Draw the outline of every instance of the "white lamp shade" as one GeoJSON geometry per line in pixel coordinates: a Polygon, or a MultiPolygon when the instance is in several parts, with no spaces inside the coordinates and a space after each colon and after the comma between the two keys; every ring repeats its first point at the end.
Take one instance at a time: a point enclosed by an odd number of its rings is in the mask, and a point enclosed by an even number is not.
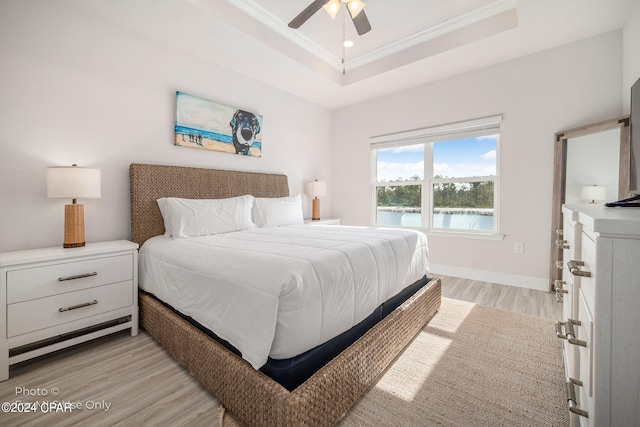
{"type": "Polygon", "coordinates": [[[586,186],[582,188],[581,197],[582,199],[587,200],[593,201],[598,200],[602,201],[606,199],[606,187],[594,185],[590,186],[586,186]]]}
{"type": "Polygon", "coordinates": [[[365,3],[359,0],[329,0],[323,7],[330,16],[335,19],[338,12],[342,3],[346,3],[346,6],[352,18],[354,18],[363,10],[366,5],[365,3]]]}
{"type": "Polygon", "coordinates": [[[47,168],[47,192],[48,198],[69,198],[73,199],[82,198],[101,198],[101,188],[100,169],[82,168],[75,166],[70,167],[51,167],[47,168]]]}
{"type": "Polygon", "coordinates": [[[322,181],[316,181],[311,182],[307,183],[305,191],[306,195],[312,197],[321,197],[326,195],[326,182],[322,181]]]}
{"type": "Polygon", "coordinates": [[[341,2],[338,0],[331,0],[328,2],[323,6],[326,11],[331,17],[333,19],[335,19],[339,9],[340,9],[341,2]]]}
{"type": "Polygon", "coordinates": [[[347,3],[347,7],[349,11],[352,18],[354,18],[363,10],[366,5],[365,3],[359,0],[352,0],[347,3]]]}

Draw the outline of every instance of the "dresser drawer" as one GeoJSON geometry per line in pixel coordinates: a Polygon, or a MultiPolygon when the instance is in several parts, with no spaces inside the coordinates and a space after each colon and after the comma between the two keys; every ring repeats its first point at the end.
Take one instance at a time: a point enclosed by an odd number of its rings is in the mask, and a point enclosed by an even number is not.
{"type": "Polygon", "coordinates": [[[92,316],[121,308],[125,308],[133,305],[133,281],[129,281],[116,283],[27,301],[7,305],[7,337],[12,337],[92,316]]]}
{"type": "Polygon", "coordinates": [[[593,411],[594,379],[594,365],[593,352],[594,342],[593,338],[594,330],[594,319],[591,309],[587,306],[586,295],[580,290],[578,298],[578,318],[580,325],[576,327],[577,339],[586,343],[582,346],[578,346],[579,352],[579,377],[582,382],[582,386],[580,389],[580,406],[588,412],[593,411]]]}
{"type": "Polygon", "coordinates": [[[595,291],[597,271],[596,270],[596,245],[593,239],[588,234],[583,232],[582,234],[580,255],[578,259],[582,260],[585,265],[580,267],[580,270],[591,273],[589,277],[585,276],[580,277],[580,288],[583,292],[586,303],[590,310],[595,309],[595,291]]]}
{"type": "Polygon", "coordinates": [[[564,242],[562,254],[563,263],[562,280],[564,283],[563,288],[566,292],[563,296],[563,319],[577,319],[577,287],[574,281],[574,276],[569,272],[568,261],[576,259],[576,254],[580,254],[581,226],[572,221],[565,215],[563,228],[564,232],[563,234],[564,242]]]}
{"type": "Polygon", "coordinates": [[[133,276],[133,258],[131,254],[90,259],[22,269],[11,270],[7,271],[7,303],[10,304],[89,288],[117,282],[132,280],[133,276]]]}

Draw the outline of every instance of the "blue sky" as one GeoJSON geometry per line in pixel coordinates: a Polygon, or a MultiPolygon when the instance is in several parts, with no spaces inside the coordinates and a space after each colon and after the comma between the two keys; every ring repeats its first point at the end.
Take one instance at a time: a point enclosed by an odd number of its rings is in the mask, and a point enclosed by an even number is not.
{"type": "MultiPolygon", "coordinates": [[[[434,174],[449,177],[490,176],[496,174],[496,135],[438,142],[434,143],[434,174]]],[[[424,169],[424,144],[414,145],[378,150],[377,157],[378,180],[392,181],[400,178],[407,179],[415,175],[423,179],[424,169]]]]}

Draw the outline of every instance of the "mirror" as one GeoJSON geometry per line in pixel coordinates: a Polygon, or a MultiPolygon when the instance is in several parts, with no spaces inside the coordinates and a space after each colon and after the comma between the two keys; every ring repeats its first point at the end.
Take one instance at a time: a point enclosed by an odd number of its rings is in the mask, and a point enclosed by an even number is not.
{"type": "Polygon", "coordinates": [[[595,187],[598,191],[592,192],[595,197],[591,201],[599,202],[619,200],[619,188],[620,128],[616,128],[600,132],[566,139],[564,204],[581,204],[590,201],[582,194],[584,187],[595,187]]]}
{"type": "Polygon", "coordinates": [[[562,250],[556,244],[562,225],[562,204],[585,204],[591,202],[587,198],[593,189],[589,188],[583,193],[585,187],[597,187],[598,196],[596,202],[601,203],[619,200],[627,197],[629,182],[629,163],[630,137],[629,116],[617,118],[556,133],[554,152],[554,174],[552,212],[552,241],[550,275],[550,291],[554,292],[554,281],[562,279],[562,267],[558,268],[558,262],[562,262],[562,250]]]}

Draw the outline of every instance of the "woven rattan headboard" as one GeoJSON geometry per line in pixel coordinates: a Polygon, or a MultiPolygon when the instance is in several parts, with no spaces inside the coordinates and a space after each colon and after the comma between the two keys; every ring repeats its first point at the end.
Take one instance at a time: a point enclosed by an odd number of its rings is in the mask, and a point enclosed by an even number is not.
{"type": "Polygon", "coordinates": [[[132,240],[141,245],[149,238],[164,233],[164,223],[156,199],[163,197],[176,197],[198,199],[207,199],[234,197],[249,194],[259,197],[283,197],[289,195],[287,175],[210,169],[188,167],[142,164],[130,164],[131,231],[132,240]]]}

